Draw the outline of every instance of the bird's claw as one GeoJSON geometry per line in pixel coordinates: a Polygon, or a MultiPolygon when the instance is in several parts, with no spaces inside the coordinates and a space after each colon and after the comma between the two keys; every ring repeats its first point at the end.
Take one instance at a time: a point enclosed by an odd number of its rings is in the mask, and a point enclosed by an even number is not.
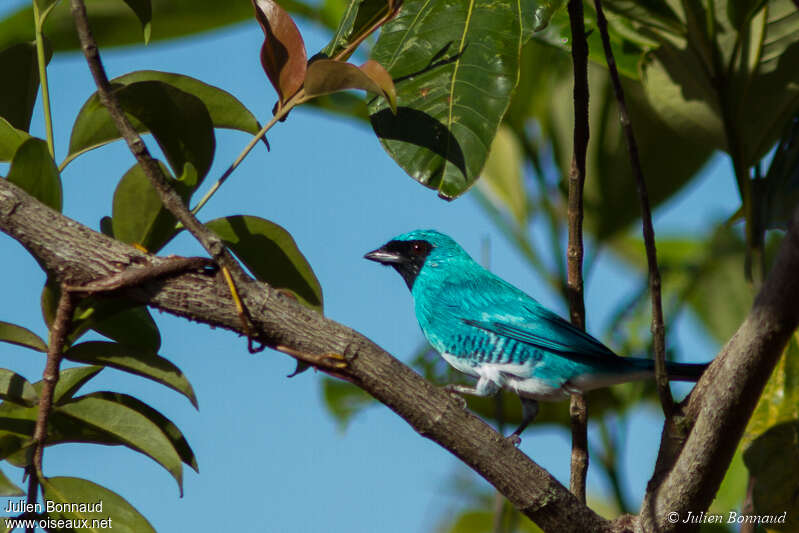
{"type": "Polygon", "coordinates": [[[513,445],[517,447],[521,444],[521,440],[520,436],[515,433],[513,433],[505,438],[508,441],[513,445]]]}

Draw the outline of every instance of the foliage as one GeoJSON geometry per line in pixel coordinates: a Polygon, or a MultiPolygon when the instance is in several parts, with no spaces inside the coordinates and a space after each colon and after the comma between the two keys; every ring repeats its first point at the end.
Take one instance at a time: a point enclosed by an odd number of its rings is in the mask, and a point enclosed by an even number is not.
{"type": "MultiPolygon", "coordinates": [[[[178,73],[136,70],[112,80],[114,94],[137,131],[151,134],[164,154],[163,170],[187,207],[196,214],[265,132],[305,103],[370,123],[387,152],[414,179],[450,201],[480,183],[472,192],[537,273],[560,292],[565,285],[565,189],[571,157],[571,115],[568,18],[560,2],[477,0],[468,3],[376,0],[326,0],[321,7],[312,2],[259,0],[228,5],[208,0],[93,0],[86,6],[101,49],[189,35],[244,20],[259,24],[265,35],[259,57],[276,94],[275,114],[264,125],[229,92],[178,73]],[[249,147],[199,202],[194,200],[216,156],[216,128],[236,129],[254,135],[249,147]],[[329,44],[310,58],[292,13],[322,23],[332,32],[329,44]],[[558,260],[552,264],[530,238],[530,225],[544,223],[558,260]],[[379,29],[369,60],[359,66],[346,61],[379,29]],[[366,90],[366,103],[344,90],[366,90]]],[[[742,210],[706,233],[658,240],[669,321],[689,308],[717,341],[728,339],[751,303],[753,289],[742,276],[753,255],[762,259],[761,275],[780,239],[780,232],[796,202],[797,151],[795,115],[799,112],[799,12],[790,0],[747,2],[687,2],[607,0],[612,48],[619,65],[653,207],[664,204],[691,183],[716,149],[729,154],[742,210]],[[752,170],[778,141],[779,148],[765,177],[752,170]],[[743,218],[747,230],[740,232],[731,222],[743,218]]],[[[148,311],[121,298],[87,297],[75,308],[63,356],[84,365],[61,371],[47,428],[46,445],[87,442],[123,446],[150,457],[173,476],[182,492],[182,464],[198,469],[196,457],[176,424],[136,397],[111,391],[75,395],[106,366],[137,375],[173,389],[197,406],[195,391],[178,367],[160,352],[160,332],[148,311]],[[80,341],[89,329],[110,340],[80,341]]],[[[121,138],[97,93],[90,95],[75,118],[67,158],[54,162],[51,144],[28,134],[41,76],[51,55],[78,48],[67,3],[55,1],[10,14],[0,25],[0,161],[11,162],[7,178],[56,211],[62,208],[61,170],[74,159],[121,138]],[[46,39],[30,42],[41,29],[46,39]]],[[[639,218],[634,186],[596,26],[596,12],[586,11],[591,49],[591,132],[585,205],[586,228],[597,250],[607,250],[644,273],[642,244],[628,230],[639,218]]],[[[750,425],[741,453],[753,479],[755,512],[768,513],[796,491],[796,479],[775,476],[766,458],[780,451],[782,463],[796,463],[796,338],[769,383],[750,425]]],[[[323,299],[320,283],[289,230],[256,215],[233,213],[206,223],[256,277],[321,312],[323,299]]],[[[106,234],[155,254],[182,231],[139,166],[121,170],[109,215],[100,224],[106,234]]],[[[0,449],[9,465],[28,467],[42,382],[32,383],[14,371],[0,368],[0,449]]],[[[44,477],[43,496],[58,502],[84,502],[102,496],[115,527],[135,531],[153,530],[144,517],[120,496],[83,478],[44,477]]],[[[647,313],[645,289],[623,303],[607,335],[622,352],[648,350],[641,328],[647,313]]],[[[593,416],[623,418],[632,406],[655,399],[651,385],[635,384],[595,392],[589,399],[593,416]]],[[[323,387],[331,412],[342,425],[373,401],[352,385],[325,379],[323,387]]],[[[520,418],[518,403],[507,393],[498,398],[469,400],[470,408],[501,426],[520,418]]],[[[493,525],[485,497],[442,526],[443,531],[485,531],[493,525]]],[[[47,343],[22,326],[0,321],[0,340],[46,353],[47,343]]],[[[424,346],[414,358],[414,365],[437,384],[459,378],[424,346]]],[[[46,323],[51,326],[60,289],[53,279],[42,289],[41,304],[46,323]]],[[[569,424],[564,404],[542,408],[540,423],[569,424]]],[[[509,510],[500,530],[535,531],[509,510]]],[[[606,453],[600,463],[611,480],[618,475],[616,462],[606,453]]],[[[744,488],[731,483],[723,496],[740,503],[744,488]]],[[[2,475],[0,489],[5,495],[23,492],[2,475]]],[[[85,517],[53,513],[51,519],[85,517]]],[[[618,490],[616,508],[627,508],[618,490]]]]}

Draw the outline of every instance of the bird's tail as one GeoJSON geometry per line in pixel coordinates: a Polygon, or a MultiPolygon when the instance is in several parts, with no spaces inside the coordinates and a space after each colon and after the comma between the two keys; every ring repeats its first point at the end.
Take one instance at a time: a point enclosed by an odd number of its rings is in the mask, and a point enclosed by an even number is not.
{"type": "MultiPolygon", "coordinates": [[[[679,363],[666,361],[666,369],[670,380],[696,382],[710,363],[679,363]]],[[[624,358],[638,370],[649,371],[654,372],[654,360],[646,358],[631,358],[624,358]]]]}

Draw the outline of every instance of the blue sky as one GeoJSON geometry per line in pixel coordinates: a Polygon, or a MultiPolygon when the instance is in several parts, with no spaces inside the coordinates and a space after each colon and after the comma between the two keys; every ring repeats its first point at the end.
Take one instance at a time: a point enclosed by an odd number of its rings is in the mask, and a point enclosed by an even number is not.
{"type": "MultiPolygon", "coordinates": [[[[310,371],[289,380],[293,359],[270,350],[251,356],[242,337],[155,312],[164,339],[161,354],[179,365],[192,383],[199,398],[200,412],[171,390],[108,368],[84,390],[118,390],[139,396],[169,417],[184,431],[198,458],[201,474],[184,471],[184,498],[167,472],[148,458],[122,447],[67,445],[46,449],[44,464],[46,474],[86,477],[119,493],[140,510],[159,531],[348,531],[423,532],[433,530],[445,511],[459,505],[451,486],[452,475],[465,468],[450,454],[419,435],[382,405],[362,413],[343,434],[326,411],[320,393],[321,374],[310,371]]],[[[257,147],[200,215],[203,220],[239,213],[266,217],[290,230],[324,287],[326,316],[357,329],[406,362],[422,339],[406,287],[394,273],[362,259],[363,254],[399,233],[425,226],[447,232],[478,257],[484,237],[490,238],[492,270],[564,314],[564,308],[486,218],[471,195],[447,204],[409,178],[385,153],[369,127],[301,108],[270,133],[271,153],[257,147]]],[[[231,91],[263,122],[267,121],[276,97],[257,60],[263,34],[254,21],[209,34],[144,48],[101,51],[110,77],[136,70],[151,69],[182,73],[231,91]]],[[[134,159],[120,142],[79,157],[63,173],[65,214],[96,229],[101,216],[108,215],[115,184],[134,159]]],[[[656,213],[657,233],[702,232],[709,222],[728,216],[739,205],[727,161],[719,156],[693,185],[656,213]]],[[[35,262],[12,239],[0,234],[2,320],[19,323],[47,338],[38,303],[44,277],[35,262]]],[[[58,162],[65,156],[72,121],[94,87],[81,54],[57,55],[49,67],[58,162]]],[[[622,450],[624,486],[637,505],[652,468],[660,434],[660,415],[645,408],[631,417],[632,441],[622,450]]],[[[600,331],[619,297],[631,289],[633,273],[604,253],[586,282],[589,331],[600,331]]],[[[551,427],[535,426],[526,432],[521,448],[563,482],[568,482],[568,435],[551,427]]],[[[44,356],[2,343],[0,365],[18,371],[32,381],[41,380],[44,356]]],[[[717,348],[686,318],[677,324],[680,351],[697,361],[710,360],[717,348]]],[[[209,186],[248,141],[246,134],[218,130],[215,164],[205,186],[209,186]]],[[[329,40],[323,31],[299,21],[310,56],[329,40]]],[[[201,249],[184,234],[163,252],[199,256],[201,249]]],[[[596,468],[589,474],[589,490],[601,495],[607,486],[596,468]]],[[[44,137],[41,108],[37,106],[32,133],[44,137]]],[[[21,483],[20,470],[5,465],[2,470],[21,483]]],[[[26,2],[12,0],[0,13],[26,2]]]]}

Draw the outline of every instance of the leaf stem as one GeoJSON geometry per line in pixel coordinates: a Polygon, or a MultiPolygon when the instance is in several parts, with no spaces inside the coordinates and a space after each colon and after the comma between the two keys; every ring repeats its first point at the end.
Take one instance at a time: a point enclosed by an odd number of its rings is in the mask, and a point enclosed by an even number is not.
{"type": "Polygon", "coordinates": [[[297,93],[288,100],[285,105],[281,106],[266,125],[254,136],[228,168],[190,212],[195,216],[210,199],[255,146],[277,122],[286,117],[293,108],[305,101],[304,90],[300,89],[297,93]]]}
{"type": "Polygon", "coordinates": [[[54,147],[54,137],[52,117],[49,94],[49,88],[47,74],[43,34],[42,31],[45,20],[56,3],[51,4],[46,10],[40,13],[36,0],[32,0],[35,28],[35,37],[38,69],[41,89],[42,93],[42,100],[48,149],[50,154],[53,159],[55,158],[54,147]]]}
{"type": "MultiPolygon", "coordinates": [[[[304,88],[300,88],[285,104],[279,106],[277,111],[270,120],[250,141],[234,161],[190,212],[195,215],[200,211],[254,147],[275,124],[286,117],[293,108],[306,102],[310,99],[306,96],[304,88]]],[[[345,60],[351,56],[357,48],[366,38],[396,15],[399,5],[389,5],[386,13],[364,32],[360,35],[344,49],[334,56],[334,60],[345,60]]],[[[183,226],[179,223],[175,227],[179,229],[183,226]]]]}

